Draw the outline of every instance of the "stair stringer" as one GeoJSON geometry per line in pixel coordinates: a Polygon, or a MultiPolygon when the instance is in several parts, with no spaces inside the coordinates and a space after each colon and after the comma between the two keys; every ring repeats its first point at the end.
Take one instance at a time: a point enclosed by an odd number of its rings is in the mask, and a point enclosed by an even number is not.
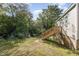
{"type": "Polygon", "coordinates": [[[61,35],[63,42],[64,40],[64,45],[69,48],[74,49],[76,49],[75,45],[71,38],[68,36],[64,30],[63,28],[59,34],[60,35],[61,35]]]}
{"type": "Polygon", "coordinates": [[[62,38],[60,39],[59,40],[61,44],[67,47],[72,49],[76,49],[73,42],[70,38],[66,33],[64,30],[65,29],[61,29],[63,28],[61,27],[57,26],[59,27],[54,27],[53,29],[51,28],[47,31],[42,34],[42,38],[40,39],[45,39],[53,35],[59,35],[59,38],[62,38]]]}

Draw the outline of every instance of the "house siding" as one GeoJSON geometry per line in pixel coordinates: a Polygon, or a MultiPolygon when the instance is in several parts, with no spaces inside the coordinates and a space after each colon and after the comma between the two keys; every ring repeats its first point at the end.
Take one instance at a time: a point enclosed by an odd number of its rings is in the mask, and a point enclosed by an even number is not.
{"type": "Polygon", "coordinates": [[[75,48],[76,49],[77,49],[77,45],[78,45],[77,41],[79,38],[79,29],[78,31],[79,28],[77,27],[79,25],[78,21],[79,22],[78,18],[79,20],[78,16],[79,6],[78,7],[79,4],[75,4],[77,5],[68,13],[63,17],[61,21],[58,22],[58,25],[62,26],[62,27],[66,33],[70,38],[75,48]],[[78,22],[78,25],[77,24],[78,22]]]}

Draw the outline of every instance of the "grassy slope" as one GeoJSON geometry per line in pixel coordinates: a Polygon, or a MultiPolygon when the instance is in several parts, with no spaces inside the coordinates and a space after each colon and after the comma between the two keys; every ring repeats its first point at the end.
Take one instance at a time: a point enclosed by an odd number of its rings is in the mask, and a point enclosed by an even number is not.
{"type": "Polygon", "coordinates": [[[68,49],[61,47],[60,47],[56,44],[48,41],[42,42],[44,41],[40,41],[36,38],[27,38],[24,40],[18,40],[20,39],[14,40],[7,40],[9,41],[4,40],[0,40],[0,55],[22,55],[20,56],[24,55],[25,57],[25,55],[38,56],[47,56],[45,55],[50,56],[61,56],[70,55],[74,55],[72,56],[78,55],[78,51],[77,50],[75,54],[74,51],[72,51],[68,49]]]}

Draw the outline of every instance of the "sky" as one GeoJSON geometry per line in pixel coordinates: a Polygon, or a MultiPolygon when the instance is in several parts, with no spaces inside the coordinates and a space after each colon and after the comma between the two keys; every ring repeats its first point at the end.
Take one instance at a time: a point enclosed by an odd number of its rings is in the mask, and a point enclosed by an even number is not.
{"type": "MultiPolygon", "coordinates": [[[[29,4],[29,9],[33,15],[33,19],[35,20],[38,16],[38,14],[42,12],[42,9],[47,9],[47,6],[51,4],[50,2],[50,4],[48,3],[33,3],[29,4]]],[[[62,9],[63,9],[64,12],[67,8],[68,8],[70,4],[69,3],[51,3],[53,4],[58,4],[58,7],[62,9]]]]}

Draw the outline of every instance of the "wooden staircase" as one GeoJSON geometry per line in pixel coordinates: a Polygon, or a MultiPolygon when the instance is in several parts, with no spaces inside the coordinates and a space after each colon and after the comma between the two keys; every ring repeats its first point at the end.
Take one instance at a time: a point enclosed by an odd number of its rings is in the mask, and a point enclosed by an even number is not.
{"type": "Polygon", "coordinates": [[[41,36],[42,36],[42,39],[46,39],[46,38],[50,37],[50,36],[60,32],[60,30],[61,32],[60,27],[56,26],[57,27],[53,27],[44,32],[43,32],[41,36]]]}
{"type": "Polygon", "coordinates": [[[51,36],[55,35],[59,36],[60,42],[61,44],[63,41],[64,44],[63,45],[69,48],[74,49],[75,49],[72,41],[67,35],[63,29],[61,27],[57,26],[55,27],[53,27],[42,33],[41,37],[43,37],[40,39],[46,39],[51,36]],[[62,42],[61,43],[61,41],[62,41],[62,42]]]}

